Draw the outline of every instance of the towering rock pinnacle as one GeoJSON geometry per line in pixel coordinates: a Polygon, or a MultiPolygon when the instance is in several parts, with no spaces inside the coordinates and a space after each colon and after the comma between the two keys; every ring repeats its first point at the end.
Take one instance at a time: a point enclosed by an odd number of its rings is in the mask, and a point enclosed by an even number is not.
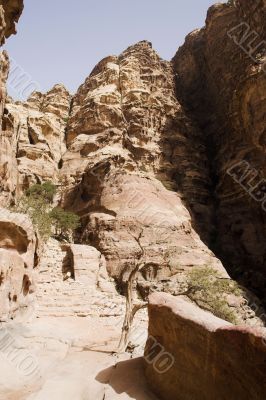
{"type": "Polygon", "coordinates": [[[169,278],[174,290],[175,282],[190,265],[211,265],[222,268],[219,262],[201,241],[192,226],[190,215],[182,203],[182,199],[202,217],[201,222],[209,223],[209,209],[211,205],[207,188],[210,180],[208,174],[208,164],[204,146],[198,139],[200,135],[199,129],[187,115],[175,96],[174,76],[171,63],[161,60],[149,42],[144,41],[130,47],[118,57],[108,57],[98,64],[74,97],[66,132],[67,150],[63,158],[62,177],[70,184],[64,199],[64,206],[78,212],[82,217],[81,241],[95,245],[106,256],[110,275],[125,282],[140,253],[141,246],[145,246],[145,262],[141,274],[146,288],[154,282],[169,278]]]}

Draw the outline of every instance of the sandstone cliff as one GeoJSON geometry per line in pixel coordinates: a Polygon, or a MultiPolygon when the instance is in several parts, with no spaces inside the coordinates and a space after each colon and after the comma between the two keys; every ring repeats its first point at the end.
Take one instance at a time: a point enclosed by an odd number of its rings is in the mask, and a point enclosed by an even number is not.
{"type": "MultiPolygon", "coordinates": [[[[112,364],[123,322],[121,315],[126,311],[123,296],[130,277],[137,265],[141,266],[132,286],[140,302],[147,299],[150,293],[162,291],[181,296],[189,272],[198,266],[200,277],[209,266],[220,275],[218,279],[230,285],[229,273],[265,301],[265,159],[265,0],[236,0],[210,7],[205,27],[190,34],[171,62],[163,61],[146,40],[131,46],[120,55],[107,57],[96,66],[73,97],[62,84],[56,85],[46,94],[34,92],[26,102],[15,102],[7,98],[6,84],[9,68],[7,52],[0,53],[0,206],[9,208],[31,184],[52,181],[61,191],[55,203],[80,215],[81,225],[74,234],[75,244],[60,243],[52,237],[44,246],[40,258],[38,237],[28,217],[0,208],[0,322],[21,315],[23,310],[33,310],[34,322],[12,327],[13,333],[18,329],[23,348],[36,350],[41,369],[29,381],[21,380],[14,393],[14,372],[0,370],[0,388],[5,398],[47,398],[54,392],[57,398],[84,399],[87,394],[96,399],[116,399],[119,392],[125,399],[139,397],[155,399],[141,380],[142,370],[140,364],[134,360],[134,374],[126,377],[128,364],[123,362],[104,370],[99,369],[112,364]]],[[[149,298],[150,335],[146,349],[147,375],[151,386],[164,399],[206,399],[221,398],[262,399],[265,395],[265,329],[236,327],[200,309],[183,298],[158,293],[149,298]],[[166,377],[159,369],[166,364],[155,358],[162,349],[172,363],[166,377]]],[[[262,325],[265,315],[252,294],[245,291],[241,294],[224,297],[242,325],[262,325]]],[[[0,1],[0,44],[12,34],[23,7],[20,0],[0,1]]],[[[133,334],[126,350],[142,355],[147,329],[147,317],[143,309],[136,317],[136,326],[142,331],[136,340],[133,334]]]]}
{"type": "MultiPolygon", "coordinates": [[[[12,196],[14,196],[15,192],[17,178],[15,149],[16,145],[16,137],[14,132],[5,132],[2,126],[5,103],[7,94],[6,87],[6,83],[9,71],[9,60],[6,51],[0,52],[0,187],[1,191],[0,196],[2,206],[7,204],[12,196]]],[[[0,0],[0,46],[4,43],[5,39],[11,35],[16,33],[16,25],[23,9],[23,0],[0,0]]]]}
{"type": "MultiPolygon", "coordinates": [[[[187,110],[177,101],[173,67],[171,63],[161,60],[149,42],[144,41],[130,47],[118,57],[107,57],[97,65],[73,98],[62,85],[57,85],[46,94],[33,93],[26,103],[7,102],[3,120],[4,138],[8,137],[7,144],[4,148],[2,204],[13,202],[30,184],[50,180],[62,187],[62,206],[81,215],[82,226],[76,234],[76,241],[96,247],[106,259],[108,272],[117,282],[121,291],[136,263],[141,261],[143,265],[138,275],[138,292],[144,299],[151,291],[162,289],[175,294],[179,292],[187,272],[193,267],[211,266],[227,277],[226,269],[205,244],[211,244],[216,228],[214,214],[217,210],[213,195],[212,166],[203,130],[187,110]]],[[[239,311],[242,318],[247,319],[246,311],[239,311]]]]}
{"type": "Polygon", "coordinates": [[[62,156],[66,152],[65,137],[65,129],[68,117],[71,97],[69,93],[63,85],[55,85],[49,92],[44,95],[40,93],[33,93],[26,103],[11,103],[6,104],[5,113],[3,121],[5,132],[16,133],[16,138],[13,143],[15,147],[16,159],[16,163],[12,162],[10,168],[17,168],[17,188],[16,195],[18,196],[21,192],[32,184],[47,181],[51,181],[56,184],[58,181],[58,173],[62,156]]]}
{"type": "Polygon", "coordinates": [[[0,208],[0,322],[4,321],[16,315],[22,311],[26,311],[31,306],[33,306],[34,298],[33,294],[35,289],[35,276],[36,274],[34,270],[37,266],[39,261],[38,242],[35,232],[29,217],[21,214],[12,213],[5,209],[0,208]]]}
{"type": "Polygon", "coordinates": [[[24,5],[23,4],[23,0],[0,0],[0,45],[4,44],[5,39],[9,37],[13,34],[16,34],[16,24],[18,21],[22,13],[24,5]]]}
{"type": "Polygon", "coordinates": [[[146,295],[150,286],[166,283],[167,290],[175,292],[178,288],[178,281],[183,279],[184,272],[193,266],[210,265],[225,272],[221,264],[200,239],[192,225],[190,215],[183,203],[188,197],[197,214],[202,215],[201,222],[209,225],[209,220],[211,204],[207,188],[210,180],[205,146],[199,142],[200,131],[186,113],[176,98],[175,93],[174,76],[171,64],[160,59],[149,42],[144,41],[130,47],[118,57],[108,57],[99,63],[74,97],[66,132],[67,150],[63,157],[63,163],[61,171],[61,181],[67,182],[68,186],[62,204],[78,213],[82,216],[82,226],[77,239],[96,247],[106,256],[108,272],[119,282],[125,282],[137,261],[142,257],[144,265],[139,275],[139,287],[146,295]]]}
{"type": "MultiPolygon", "coordinates": [[[[237,0],[234,5],[224,4],[216,4],[209,9],[205,28],[192,32],[186,39],[185,43],[178,51],[173,60],[176,75],[177,95],[193,120],[198,124],[202,131],[201,142],[205,144],[211,165],[212,185],[210,195],[213,199],[213,212],[212,217],[214,229],[212,240],[206,243],[224,263],[231,274],[257,293],[265,302],[265,260],[266,252],[264,236],[266,227],[265,200],[265,94],[266,90],[265,27],[266,1],[262,0],[255,1],[237,0]]],[[[204,226],[200,233],[204,238],[209,227],[204,226]]]]}

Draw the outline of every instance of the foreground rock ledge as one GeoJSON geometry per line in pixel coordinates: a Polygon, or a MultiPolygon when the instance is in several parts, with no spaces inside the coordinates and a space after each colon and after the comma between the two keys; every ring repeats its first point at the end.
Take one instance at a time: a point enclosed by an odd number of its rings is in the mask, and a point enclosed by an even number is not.
{"type": "Polygon", "coordinates": [[[146,368],[146,375],[152,388],[164,400],[207,400],[220,399],[262,400],[266,398],[266,328],[254,329],[233,325],[214,316],[182,298],[177,298],[165,293],[154,293],[149,300],[149,339],[145,348],[146,368]],[[164,373],[157,356],[152,360],[151,354],[158,354],[159,348],[158,344],[162,346],[164,351],[171,354],[174,362],[172,367],[164,373]]]}

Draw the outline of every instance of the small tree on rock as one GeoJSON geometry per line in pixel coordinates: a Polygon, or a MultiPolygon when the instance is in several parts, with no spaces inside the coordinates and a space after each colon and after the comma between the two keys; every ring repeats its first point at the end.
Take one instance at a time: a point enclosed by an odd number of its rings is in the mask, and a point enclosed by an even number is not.
{"type": "Polygon", "coordinates": [[[61,238],[69,238],[69,235],[76,229],[77,229],[80,223],[80,219],[79,216],[71,212],[68,212],[59,207],[56,207],[50,212],[50,216],[53,222],[53,223],[55,230],[56,235],[60,237],[61,238]]]}
{"type": "Polygon", "coordinates": [[[27,214],[29,215],[36,229],[39,233],[42,239],[46,241],[50,238],[54,230],[59,238],[69,239],[72,233],[79,225],[79,217],[74,213],[65,211],[61,208],[57,207],[51,210],[55,195],[57,190],[55,185],[51,182],[46,182],[42,184],[35,184],[30,187],[20,199],[18,203],[14,208],[14,211],[27,214]]]}

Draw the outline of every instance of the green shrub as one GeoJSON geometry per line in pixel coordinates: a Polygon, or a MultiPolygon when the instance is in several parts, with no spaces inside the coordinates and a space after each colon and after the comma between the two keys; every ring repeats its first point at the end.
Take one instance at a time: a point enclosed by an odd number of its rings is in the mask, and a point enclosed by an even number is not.
{"type": "Polygon", "coordinates": [[[237,317],[234,311],[228,304],[226,300],[226,295],[233,294],[239,296],[243,293],[237,284],[237,283],[231,280],[232,279],[221,278],[216,270],[207,266],[203,268],[195,268],[188,274],[187,281],[187,296],[201,307],[210,311],[215,315],[232,323],[237,323],[237,317]]]}
{"type": "Polygon", "coordinates": [[[79,217],[73,213],[64,211],[62,208],[57,207],[51,210],[51,205],[56,194],[56,186],[50,182],[46,182],[42,184],[35,184],[30,187],[20,199],[17,205],[12,210],[29,215],[35,228],[39,233],[41,237],[44,241],[48,240],[52,235],[54,231],[59,236],[68,238],[71,232],[77,228],[79,224],[79,217]]]}
{"type": "Polygon", "coordinates": [[[46,199],[39,195],[37,196],[35,191],[32,193],[28,192],[27,194],[22,196],[19,201],[17,205],[14,207],[14,211],[26,214],[30,217],[35,228],[39,233],[43,240],[47,240],[51,236],[52,230],[52,221],[49,215],[49,204],[46,199]]]}
{"type": "Polygon", "coordinates": [[[42,184],[36,184],[32,185],[28,190],[27,188],[26,195],[27,197],[31,197],[35,199],[40,199],[45,200],[50,203],[52,202],[54,197],[56,193],[56,186],[51,182],[49,181],[42,184]]]}
{"type": "Polygon", "coordinates": [[[68,237],[69,233],[73,231],[78,228],[80,221],[79,217],[75,214],[71,212],[64,211],[61,207],[56,207],[50,212],[50,216],[53,222],[55,229],[57,235],[63,237],[68,237]]]}

